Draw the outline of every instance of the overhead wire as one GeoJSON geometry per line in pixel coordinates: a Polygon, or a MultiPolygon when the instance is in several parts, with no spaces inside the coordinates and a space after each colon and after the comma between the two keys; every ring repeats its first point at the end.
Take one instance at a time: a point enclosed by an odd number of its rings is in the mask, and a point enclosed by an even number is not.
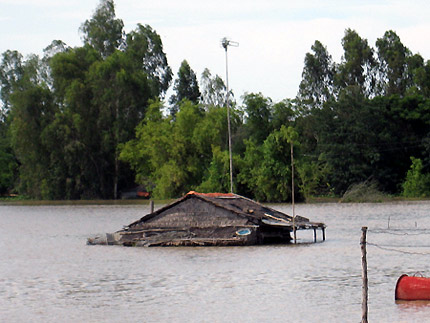
{"type": "MultiPolygon", "coordinates": [[[[371,242],[367,242],[367,245],[371,246],[387,251],[400,253],[404,254],[415,255],[419,255],[430,256],[430,252],[420,252],[403,250],[400,248],[426,248],[430,249],[430,245],[383,245],[371,242]]],[[[430,230],[426,229],[421,229],[421,232],[409,232],[397,232],[393,229],[369,229],[367,232],[377,234],[385,234],[399,236],[411,236],[430,235],[430,230]]],[[[408,229],[396,229],[399,230],[410,230],[408,229]]]]}
{"type": "MultiPolygon", "coordinates": [[[[368,245],[387,251],[388,251],[400,253],[414,255],[429,255],[430,257],[430,252],[421,252],[407,251],[391,247],[387,247],[372,243],[367,242],[367,246],[368,245]]],[[[429,247],[430,249],[430,246],[428,246],[429,247]]]]}

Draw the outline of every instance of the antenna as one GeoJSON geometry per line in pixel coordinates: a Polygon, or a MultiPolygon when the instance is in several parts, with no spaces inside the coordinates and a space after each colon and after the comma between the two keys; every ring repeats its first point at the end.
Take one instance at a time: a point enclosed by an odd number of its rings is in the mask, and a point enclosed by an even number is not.
{"type": "Polygon", "coordinates": [[[239,43],[228,39],[229,38],[225,37],[221,40],[221,44],[223,48],[227,51],[227,47],[230,46],[235,47],[239,47],[239,43]]]}
{"type": "Polygon", "coordinates": [[[225,37],[221,40],[221,44],[224,49],[225,49],[226,63],[226,88],[227,92],[226,97],[227,115],[228,125],[228,130],[229,150],[230,172],[230,192],[233,193],[233,174],[232,153],[231,132],[230,117],[229,96],[229,92],[228,71],[228,59],[227,50],[229,46],[238,47],[240,43],[233,41],[231,41],[225,37]]]}

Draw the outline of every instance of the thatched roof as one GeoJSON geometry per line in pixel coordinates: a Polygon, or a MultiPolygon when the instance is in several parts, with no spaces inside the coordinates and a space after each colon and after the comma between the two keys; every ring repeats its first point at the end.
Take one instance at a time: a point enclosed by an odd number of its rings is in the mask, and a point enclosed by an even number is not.
{"type": "MultiPolygon", "coordinates": [[[[161,208],[152,213],[146,215],[137,221],[129,225],[129,227],[137,225],[155,217],[166,210],[188,199],[195,198],[202,200],[215,206],[231,212],[241,217],[245,217],[252,222],[256,224],[277,225],[288,226],[292,226],[293,218],[288,215],[263,205],[255,201],[239,195],[231,193],[198,193],[191,190],[188,194],[161,208]]],[[[309,219],[300,216],[296,216],[296,226],[315,226],[320,227],[324,224],[309,222],[309,219]]]]}

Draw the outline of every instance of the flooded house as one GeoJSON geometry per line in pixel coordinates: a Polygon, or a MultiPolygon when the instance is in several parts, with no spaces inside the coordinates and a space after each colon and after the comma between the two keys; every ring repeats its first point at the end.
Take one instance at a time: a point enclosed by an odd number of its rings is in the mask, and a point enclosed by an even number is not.
{"type": "Polygon", "coordinates": [[[263,205],[245,197],[231,193],[198,193],[192,191],[181,198],[147,215],[116,232],[87,240],[89,244],[101,244],[131,246],[212,246],[245,245],[280,243],[290,243],[292,239],[291,234],[295,230],[314,230],[314,240],[317,240],[316,229],[322,230],[322,240],[325,240],[325,224],[311,222],[306,218],[297,215],[294,219],[290,216],[263,205]]]}

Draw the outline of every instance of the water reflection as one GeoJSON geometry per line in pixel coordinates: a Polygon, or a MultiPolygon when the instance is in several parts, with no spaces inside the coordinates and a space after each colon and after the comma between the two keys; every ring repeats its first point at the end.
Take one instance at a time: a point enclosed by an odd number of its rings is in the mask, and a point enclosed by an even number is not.
{"type": "Polygon", "coordinates": [[[398,306],[399,304],[399,308],[406,309],[415,309],[413,308],[419,309],[425,307],[430,307],[430,301],[428,300],[420,300],[412,301],[396,300],[395,302],[398,306]]]}

